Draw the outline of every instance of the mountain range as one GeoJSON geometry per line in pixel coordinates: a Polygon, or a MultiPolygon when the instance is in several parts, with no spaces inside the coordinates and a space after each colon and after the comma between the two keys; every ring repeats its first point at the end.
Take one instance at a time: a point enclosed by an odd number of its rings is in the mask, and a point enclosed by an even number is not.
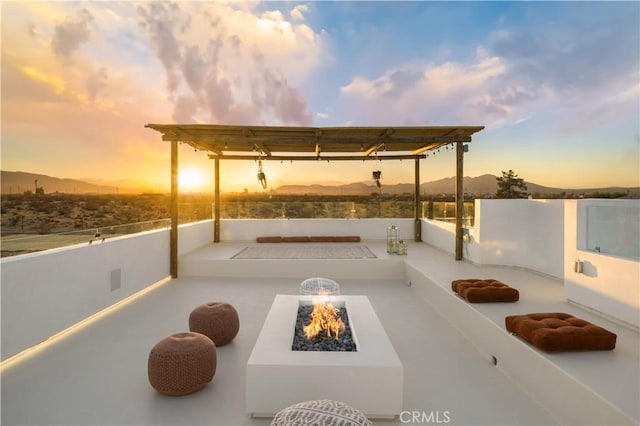
{"type": "MultiPolygon", "coordinates": [[[[16,171],[1,171],[1,194],[16,194],[28,191],[35,192],[36,187],[42,187],[45,193],[76,193],[111,194],[115,193],[124,194],[137,194],[153,191],[148,187],[129,181],[122,181],[115,183],[93,183],[81,180],[60,178],[39,174],[16,171]]],[[[376,185],[363,182],[345,184],[332,184],[284,185],[274,189],[274,193],[283,194],[334,195],[367,195],[379,191],[390,194],[414,193],[414,183],[382,184],[380,190],[376,185]]],[[[558,195],[564,193],[568,195],[616,192],[627,193],[632,196],[636,197],[640,196],[640,188],[617,187],[568,189],[547,187],[533,183],[527,182],[528,192],[543,195],[558,195]]],[[[488,174],[475,177],[464,177],[463,183],[465,193],[480,196],[493,195],[497,190],[496,176],[488,174]]],[[[427,195],[452,194],[455,190],[455,177],[449,177],[429,182],[421,183],[420,192],[427,195]]]]}
{"type": "MultiPolygon", "coordinates": [[[[362,182],[338,185],[286,185],[278,187],[274,192],[282,194],[336,195],[356,195],[369,194],[380,191],[390,194],[400,194],[411,193],[415,192],[414,183],[403,183],[387,185],[383,183],[380,189],[374,185],[362,182]]],[[[617,192],[627,193],[635,197],[640,196],[640,188],[629,188],[617,187],[570,189],[548,187],[529,182],[527,182],[527,193],[545,195],[558,195],[562,194],[571,195],[617,192]]],[[[481,196],[494,195],[498,189],[496,175],[485,174],[480,176],[463,178],[463,186],[466,194],[481,196]]],[[[451,194],[455,193],[455,177],[450,177],[420,184],[420,193],[428,195],[451,194]]]]}
{"type": "Polygon", "coordinates": [[[115,183],[95,183],[77,179],[59,178],[41,174],[32,173],[17,171],[1,171],[0,180],[2,194],[20,194],[26,191],[36,192],[36,187],[42,187],[45,193],[49,193],[86,194],[90,193],[97,194],[123,193],[121,194],[149,192],[149,189],[136,183],[123,181],[115,183]]]}

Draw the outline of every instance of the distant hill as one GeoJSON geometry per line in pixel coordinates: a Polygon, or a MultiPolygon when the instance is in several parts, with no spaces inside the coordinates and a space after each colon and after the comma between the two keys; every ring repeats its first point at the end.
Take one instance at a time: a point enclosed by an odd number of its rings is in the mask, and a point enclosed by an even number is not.
{"type": "Polygon", "coordinates": [[[81,180],[69,179],[65,179],[39,174],[17,171],[1,171],[1,190],[2,194],[7,194],[11,193],[16,194],[28,191],[35,192],[36,185],[43,188],[45,193],[52,193],[56,192],[73,194],[74,193],[140,193],[144,190],[137,188],[93,184],[81,180]]]}
{"type": "MultiPolygon", "coordinates": [[[[124,194],[150,192],[149,188],[141,187],[132,182],[122,182],[108,185],[88,182],[74,179],[65,179],[39,174],[16,171],[1,171],[1,194],[16,194],[28,191],[35,192],[36,180],[38,187],[42,187],[45,193],[76,193],[111,194],[115,193],[124,194]]],[[[374,184],[357,182],[345,184],[332,184],[284,185],[276,188],[275,193],[280,194],[307,195],[367,195],[381,191],[374,184]]],[[[573,189],[551,188],[527,182],[528,193],[553,196],[563,194],[572,195],[619,192],[628,193],[632,197],[640,197],[640,188],[626,188],[618,187],[573,189]]],[[[496,175],[486,174],[475,177],[464,177],[463,182],[465,193],[476,196],[489,196],[495,194],[497,190],[496,175]]],[[[453,194],[455,190],[455,177],[450,177],[420,184],[420,192],[427,195],[453,194]]],[[[386,184],[382,183],[382,193],[393,194],[412,194],[414,190],[414,183],[386,184]]]]}
{"type": "MultiPolygon", "coordinates": [[[[284,185],[274,189],[277,194],[339,195],[366,195],[380,191],[375,185],[359,182],[340,185],[284,185]]],[[[626,188],[618,187],[596,188],[573,189],[553,188],[527,182],[527,192],[532,194],[551,195],[558,195],[565,194],[569,195],[592,194],[598,192],[602,193],[619,192],[627,193],[631,196],[640,197],[640,188],[626,188]]],[[[465,193],[477,196],[484,196],[496,194],[497,189],[496,175],[486,174],[475,177],[463,177],[463,184],[465,193]]],[[[455,177],[450,177],[420,184],[420,193],[429,195],[450,194],[455,193],[455,177]]],[[[383,184],[381,190],[388,194],[405,194],[414,192],[414,183],[383,184]]]]}

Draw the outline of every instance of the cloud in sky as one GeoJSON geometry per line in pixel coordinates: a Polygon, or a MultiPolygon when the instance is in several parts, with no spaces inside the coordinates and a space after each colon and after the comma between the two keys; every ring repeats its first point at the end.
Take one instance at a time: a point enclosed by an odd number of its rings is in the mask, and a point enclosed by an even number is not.
{"type": "Polygon", "coordinates": [[[62,23],[55,26],[52,41],[53,52],[57,55],[66,58],[70,58],[74,51],[78,49],[80,45],[89,41],[90,35],[90,27],[93,17],[89,11],[83,8],[78,11],[76,16],[70,16],[62,23]]]}
{"type": "MultiPolygon", "coordinates": [[[[438,3],[428,2],[173,2],[15,2],[2,5],[2,169],[47,173],[63,177],[101,176],[106,179],[136,178],[144,160],[146,177],[154,181],[167,181],[167,147],[143,124],[168,122],[321,126],[352,125],[483,125],[465,162],[466,174],[495,173],[511,168],[534,183],[571,186],[640,185],[638,161],[630,155],[621,160],[619,152],[637,152],[639,142],[640,52],[639,3],[553,2],[438,3]],[[566,170],[562,176],[541,172],[551,150],[566,170]],[[591,169],[587,176],[570,170],[591,169]]],[[[448,159],[429,162],[429,180],[454,174],[448,159]]],[[[388,162],[384,175],[399,182],[413,179],[405,165],[388,162]]],[[[250,187],[245,166],[236,165],[228,169],[229,179],[250,187]]],[[[362,172],[348,165],[335,165],[336,174],[347,180],[360,180],[362,172]]],[[[288,167],[287,179],[309,179],[308,165],[288,167]]],[[[183,159],[207,164],[206,156],[185,154],[183,159]]]]}
{"type": "MultiPolygon", "coordinates": [[[[209,4],[194,4],[205,8],[201,13],[179,4],[150,3],[137,7],[141,27],[149,36],[158,59],[162,62],[167,76],[167,88],[175,106],[172,118],[178,122],[199,123],[254,124],[264,120],[285,125],[312,125],[312,120],[304,98],[297,88],[291,86],[283,72],[274,66],[270,49],[266,49],[265,38],[269,41],[268,47],[278,47],[278,57],[285,63],[301,51],[305,51],[305,59],[297,64],[293,60],[291,66],[297,66],[299,72],[305,73],[305,68],[313,65],[314,56],[318,54],[318,40],[310,29],[303,24],[293,24],[285,20],[280,11],[268,11],[259,15],[248,13],[238,14],[238,10],[225,5],[215,6],[212,10],[209,4]]],[[[298,7],[293,14],[300,20],[304,8],[298,7]]]]}

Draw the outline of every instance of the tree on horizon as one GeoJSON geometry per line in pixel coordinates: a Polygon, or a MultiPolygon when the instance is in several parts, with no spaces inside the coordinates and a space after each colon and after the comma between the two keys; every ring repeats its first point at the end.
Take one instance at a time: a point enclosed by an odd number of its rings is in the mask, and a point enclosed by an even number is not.
{"type": "Polygon", "coordinates": [[[527,185],[523,178],[519,178],[517,174],[511,169],[508,172],[502,171],[502,177],[496,177],[498,188],[494,198],[504,199],[525,198],[528,196],[527,189],[527,185]]]}

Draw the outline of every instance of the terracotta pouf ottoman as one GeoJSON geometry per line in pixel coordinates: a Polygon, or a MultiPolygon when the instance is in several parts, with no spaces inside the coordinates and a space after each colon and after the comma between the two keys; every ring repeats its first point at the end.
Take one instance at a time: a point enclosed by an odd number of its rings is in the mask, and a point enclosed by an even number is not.
{"type": "Polygon", "coordinates": [[[153,388],[161,394],[173,396],[186,395],[198,391],[207,385],[214,378],[217,362],[217,354],[215,345],[207,336],[197,333],[186,332],[169,335],[157,343],[150,352],[148,360],[148,373],[149,381],[153,388]]]}
{"type": "Polygon", "coordinates": [[[190,331],[200,333],[206,335],[214,342],[216,346],[222,346],[231,342],[235,337],[239,330],[239,318],[236,309],[230,304],[222,302],[211,302],[199,306],[192,311],[189,317],[189,327],[190,331]]]}

